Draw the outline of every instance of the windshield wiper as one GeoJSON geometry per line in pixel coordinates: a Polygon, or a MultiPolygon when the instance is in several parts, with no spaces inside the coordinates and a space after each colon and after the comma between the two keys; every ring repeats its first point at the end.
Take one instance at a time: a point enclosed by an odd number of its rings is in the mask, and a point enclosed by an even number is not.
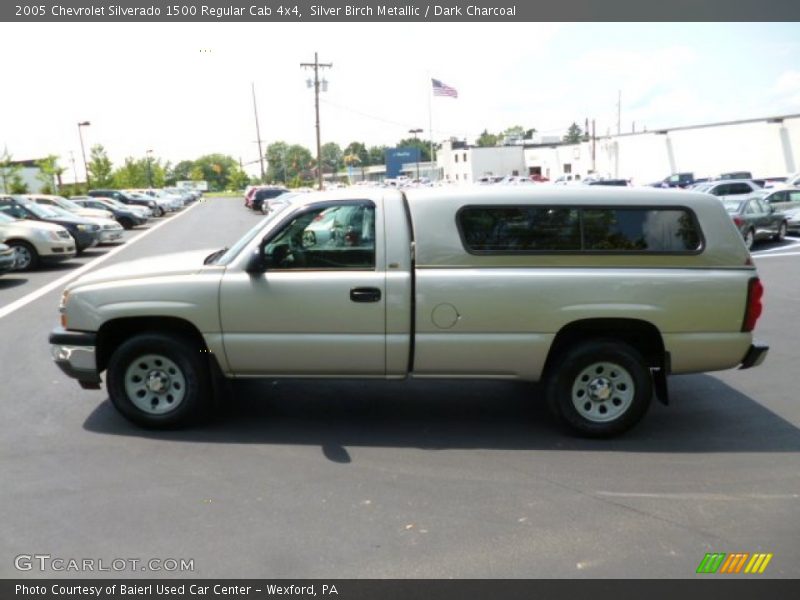
{"type": "Polygon", "coordinates": [[[204,264],[211,264],[215,261],[221,256],[230,248],[226,247],[214,252],[207,256],[204,260],[204,264]]]}

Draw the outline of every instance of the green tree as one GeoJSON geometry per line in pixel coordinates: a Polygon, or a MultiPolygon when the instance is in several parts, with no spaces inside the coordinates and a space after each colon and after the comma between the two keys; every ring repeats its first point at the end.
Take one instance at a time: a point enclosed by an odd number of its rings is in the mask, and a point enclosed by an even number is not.
{"type": "Polygon", "coordinates": [[[125,189],[128,188],[143,188],[150,187],[151,183],[153,187],[163,187],[165,180],[165,170],[160,159],[154,159],[148,156],[141,158],[127,157],[124,162],[123,166],[114,171],[112,179],[114,187],[125,189]]]}
{"type": "Polygon", "coordinates": [[[385,156],[386,146],[373,146],[368,149],[368,165],[385,165],[385,156]]]}
{"type": "Polygon", "coordinates": [[[215,153],[198,157],[194,162],[192,173],[192,178],[194,181],[197,173],[194,169],[199,169],[203,174],[202,180],[208,181],[210,191],[221,191],[228,189],[231,176],[240,170],[239,164],[233,157],[226,155],[215,153]]]}
{"type": "Polygon", "coordinates": [[[61,175],[64,171],[64,168],[58,166],[58,155],[48,155],[48,156],[35,162],[40,171],[36,177],[41,183],[40,192],[46,194],[57,194],[61,175]]]}
{"type": "Polygon", "coordinates": [[[566,143],[574,144],[579,143],[584,139],[584,135],[579,125],[575,122],[573,122],[568,129],[566,134],[564,135],[563,140],[566,143]]]}
{"type": "Polygon", "coordinates": [[[20,165],[14,163],[11,155],[6,147],[0,157],[0,182],[2,182],[2,187],[3,193],[9,193],[11,182],[15,175],[19,178],[20,165]]]}
{"type": "Polygon", "coordinates": [[[265,156],[268,165],[266,175],[267,181],[274,183],[279,182],[287,182],[286,167],[286,157],[289,145],[285,142],[281,141],[277,141],[267,146],[265,156]]]}
{"type": "Polygon", "coordinates": [[[174,185],[179,181],[185,181],[192,180],[191,175],[192,170],[194,167],[194,162],[189,160],[183,160],[167,169],[166,178],[169,184],[174,185]]]}
{"type": "Polygon", "coordinates": [[[431,146],[430,141],[418,138],[412,138],[403,139],[396,143],[396,147],[401,148],[420,148],[420,162],[431,161],[431,146]]]}
{"type": "Polygon", "coordinates": [[[9,183],[9,193],[14,194],[25,194],[30,192],[29,188],[26,182],[22,179],[21,175],[17,172],[12,174],[9,183]]]}
{"type": "Polygon", "coordinates": [[[519,125],[515,125],[505,129],[501,136],[503,140],[507,140],[515,138],[519,139],[523,139],[525,135],[525,128],[519,125]]]}
{"type": "Polygon", "coordinates": [[[355,155],[358,159],[359,163],[363,168],[373,163],[370,162],[370,156],[365,145],[361,142],[352,141],[344,150],[344,155],[355,155]]]}
{"type": "Polygon", "coordinates": [[[339,145],[333,142],[330,142],[323,145],[320,151],[323,168],[323,173],[336,173],[342,168],[344,164],[343,160],[344,156],[343,152],[339,145]]]}
{"type": "Polygon", "coordinates": [[[113,183],[113,165],[102,145],[98,144],[91,147],[90,152],[90,159],[87,165],[89,173],[91,184],[94,188],[109,188],[113,183]]]}
{"type": "Polygon", "coordinates": [[[488,133],[488,130],[484,129],[481,135],[477,139],[475,144],[479,147],[491,147],[496,146],[499,140],[499,136],[497,135],[488,133]]]}
{"type": "Polygon", "coordinates": [[[267,179],[272,182],[282,182],[293,187],[297,187],[297,182],[312,182],[314,175],[312,170],[315,166],[315,162],[309,150],[299,145],[289,145],[285,142],[279,141],[271,144],[267,147],[266,156],[268,163],[267,179]]]}

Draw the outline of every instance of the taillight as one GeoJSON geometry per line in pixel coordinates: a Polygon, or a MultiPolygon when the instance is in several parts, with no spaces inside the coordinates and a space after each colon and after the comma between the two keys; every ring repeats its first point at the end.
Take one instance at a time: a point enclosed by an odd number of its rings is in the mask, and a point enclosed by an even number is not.
{"type": "Polygon", "coordinates": [[[747,301],[745,311],[742,327],[742,332],[751,332],[755,327],[756,323],[762,312],[762,300],[764,289],[759,278],[751,278],[748,283],[747,301]]]}
{"type": "Polygon", "coordinates": [[[738,227],[742,227],[744,225],[744,221],[742,218],[738,216],[734,216],[733,219],[734,224],[738,227]]]}

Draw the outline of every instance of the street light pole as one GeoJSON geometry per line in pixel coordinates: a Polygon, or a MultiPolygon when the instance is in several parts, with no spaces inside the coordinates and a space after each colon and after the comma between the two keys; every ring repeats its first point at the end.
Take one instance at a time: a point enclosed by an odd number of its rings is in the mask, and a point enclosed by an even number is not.
{"type": "MultiPolygon", "coordinates": [[[[421,152],[420,148],[416,145],[415,147],[417,151],[416,156],[416,179],[418,183],[420,179],[419,164],[419,160],[421,152]]],[[[409,133],[413,134],[415,142],[417,141],[417,134],[422,132],[424,130],[420,128],[409,129],[409,133]]]]}
{"type": "Polygon", "coordinates": [[[148,186],[150,188],[154,187],[153,186],[152,179],[152,174],[151,163],[153,150],[151,149],[146,150],[147,162],[148,186]]]}
{"type": "Polygon", "coordinates": [[[86,180],[87,192],[90,188],[90,178],[86,158],[84,143],[82,135],[82,127],[92,124],[88,121],[85,121],[77,123],[78,128],[81,148],[81,149],[85,172],[85,178],[86,180]]]}
{"type": "Polygon", "coordinates": [[[314,72],[314,82],[316,123],[317,166],[318,176],[318,182],[319,190],[323,190],[323,179],[321,155],[320,129],[319,106],[319,93],[320,89],[319,68],[331,68],[333,63],[319,63],[317,51],[315,52],[314,63],[301,63],[301,68],[313,68],[314,72]]]}

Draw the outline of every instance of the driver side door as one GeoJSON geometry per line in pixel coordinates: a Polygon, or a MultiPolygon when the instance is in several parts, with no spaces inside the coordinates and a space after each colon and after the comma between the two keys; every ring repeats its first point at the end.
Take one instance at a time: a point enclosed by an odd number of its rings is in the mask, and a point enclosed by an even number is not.
{"type": "Polygon", "coordinates": [[[292,216],[261,242],[260,251],[267,270],[255,273],[229,269],[221,280],[220,311],[224,345],[230,371],[239,376],[384,376],[386,371],[385,353],[386,331],[385,277],[383,243],[383,216],[378,206],[369,200],[331,201],[314,204],[292,216]]]}

